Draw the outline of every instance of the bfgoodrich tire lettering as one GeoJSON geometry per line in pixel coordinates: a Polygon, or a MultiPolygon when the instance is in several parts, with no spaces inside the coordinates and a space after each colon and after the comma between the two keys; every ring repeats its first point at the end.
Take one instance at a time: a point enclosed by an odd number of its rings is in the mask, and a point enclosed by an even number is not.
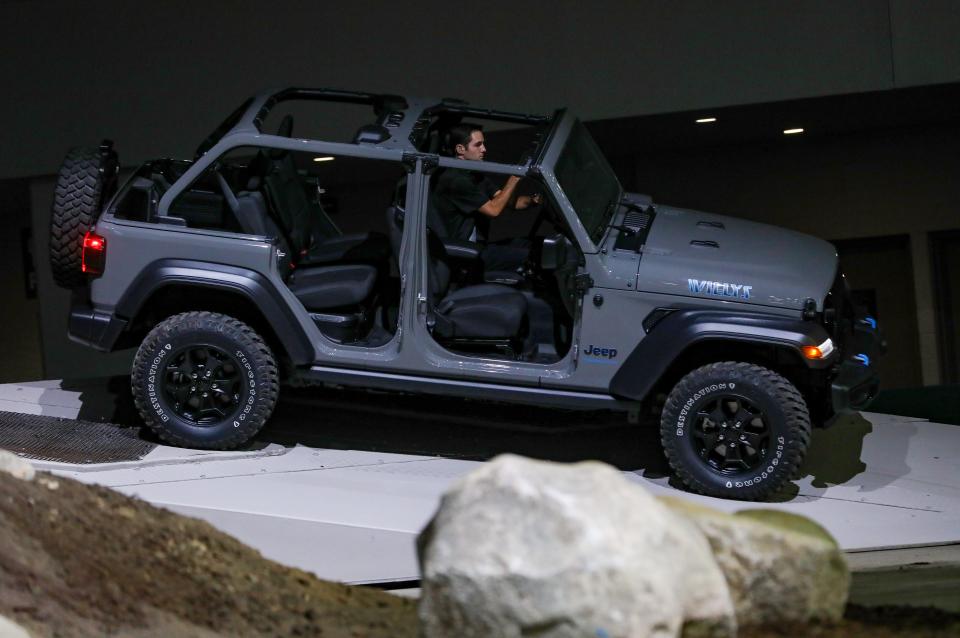
{"type": "Polygon", "coordinates": [[[805,455],[810,440],[810,418],[804,399],[794,385],[777,373],[757,365],[739,362],[720,362],[698,368],[684,377],[669,394],[661,418],[661,439],[670,465],[678,479],[689,489],[707,495],[746,500],[762,499],[779,491],[796,473],[805,455]]]}
{"type": "Polygon", "coordinates": [[[275,358],[261,337],[243,322],[228,316],[207,312],[189,312],[170,317],[159,324],[145,337],[134,359],[131,381],[135,403],[145,423],[165,441],[179,446],[209,449],[232,449],[245,443],[261,429],[272,413],[278,397],[278,373],[275,358]]]}

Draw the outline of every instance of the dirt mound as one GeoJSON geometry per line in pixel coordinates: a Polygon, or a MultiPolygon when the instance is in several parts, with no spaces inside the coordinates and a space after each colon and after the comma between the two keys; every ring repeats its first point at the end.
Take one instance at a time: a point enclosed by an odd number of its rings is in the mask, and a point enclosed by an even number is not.
{"type": "Polygon", "coordinates": [[[738,630],[738,638],[943,638],[955,638],[960,636],[960,616],[930,606],[925,608],[900,606],[880,607],[867,607],[848,605],[844,618],[840,623],[822,624],[816,623],[803,626],[787,625],[776,627],[745,627],[738,630]]]}
{"type": "MultiPolygon", "coordinates": [[[[366,638],[417,636],[416,602],[377,591],[323,581],[304,571],[281,566],[202,521],[183,517],[110,490],[40,473],[34,481],[22,481],[0,471],[0,615],[15,620],[37,637],[121,636],[134,638],[284,636],[366,638]]],[[[840,624],[741,629],[742,638],[776,638],[790,636],[894,638],[960,636],[960,616],[934,609],[850,607],[840,624]]]]}
{"type": "Polygon", "coordinates": [[[239,636],[410,637],[417,635],[416,602],[379,591],[322,581],[307,572],[281,566],[202,521],[183,517],[106,489],[40,473],[33,482],[23,482],[0,471],[0,614],[18,622],[37,636],[239,636]]]}

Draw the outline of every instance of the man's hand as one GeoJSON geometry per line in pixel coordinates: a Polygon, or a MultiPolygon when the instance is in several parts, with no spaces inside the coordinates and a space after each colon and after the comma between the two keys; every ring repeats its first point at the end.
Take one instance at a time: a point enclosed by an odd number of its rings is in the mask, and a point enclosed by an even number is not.
{"type": "Polygon", "coordinates": [[[542,196],[539,192],[532,195],[522,195],[517,197],[514,207],[517,210],[524,210],[533,206],[539,206],[542,202],[542,196]]]}

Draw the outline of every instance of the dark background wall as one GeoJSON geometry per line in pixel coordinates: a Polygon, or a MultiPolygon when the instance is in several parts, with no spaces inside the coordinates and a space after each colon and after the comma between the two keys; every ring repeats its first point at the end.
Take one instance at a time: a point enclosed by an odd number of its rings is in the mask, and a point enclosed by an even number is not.
{"type": "Polygon", "coordinates": [[[203,2],[176,0],[157,2],[33,0],[0,3],[0,55],[2,148],[17,150],[0,154],[0,178],[53,173],[67,145],[113,137],[128,163],[159,155],[177,156],[194,147],[219,118],[255,89],[272,86],[304,85],[457,97],[512,110],[547,112],[565,104],[589,120],[960,81],[960,56],[956,44],[960,15],[956,1],[866,0],[733,0],[621,1],[487,2],[471,7],[440,0],[421,2],[203,2]]]}
{"type": "Polygon", "coordinates": [[[32,267],[35,261],[29,252],[32,248],[30,214],[30,195],[28,184],[23,180],[0,180],[0,212],[3,222],[0,234],[0,336],[0,383],[41,378],[43,371],[39,354],[42,350],[38,325],[40,314],[36,274],[32,267]]]}

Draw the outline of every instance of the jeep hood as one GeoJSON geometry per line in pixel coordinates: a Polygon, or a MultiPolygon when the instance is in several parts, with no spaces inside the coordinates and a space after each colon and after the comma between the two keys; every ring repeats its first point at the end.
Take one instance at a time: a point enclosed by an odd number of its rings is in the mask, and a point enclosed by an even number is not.
{"type": "Polygon", "coordinates": [[[806,299],[813,298],[819,310],[835,276],[837,265],[836,249],[830,243],[812,236],[773,226],[730,217],[659,205],[642,253],[636,290],[695,298],[773,306],[801,310],[806,299]]]}

